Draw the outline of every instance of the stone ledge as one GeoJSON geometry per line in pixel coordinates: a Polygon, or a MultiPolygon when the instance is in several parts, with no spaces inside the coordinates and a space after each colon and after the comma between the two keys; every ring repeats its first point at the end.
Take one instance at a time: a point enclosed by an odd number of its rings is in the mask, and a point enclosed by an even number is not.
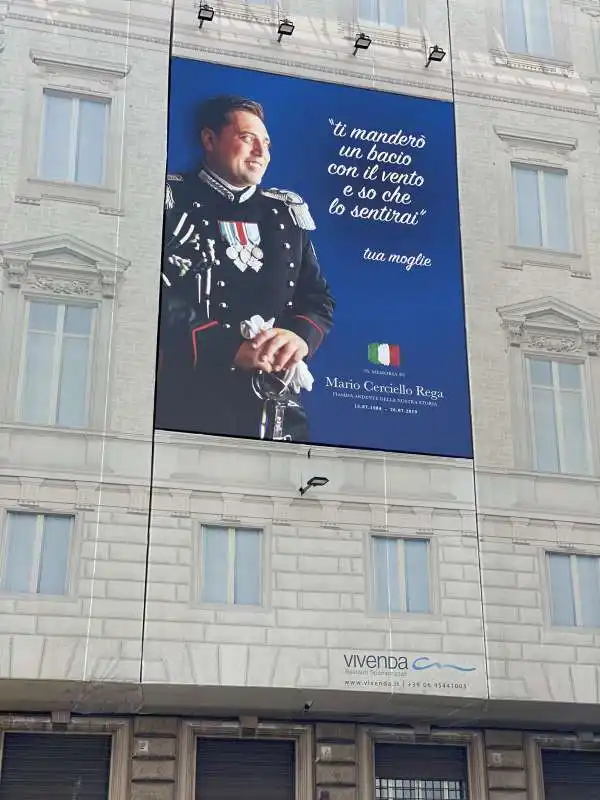
{"type": "Polygon", "coordinates": [[[176,761],[173,759],[156,760],[152,759],[138,759],[132,760],[132,771],[131,775],[132,781],[175,781],[176,761]]]}
{"type": "Polygon", "coordinates": [[[485,743],[486,747],[494,747],[521,748],[523,745],[523,732],[519,731],[503,730],[497,730],[489,729],[485,731],[485,743]]]}
{"type": "Polygon", "coordinates": [[[354,743],[356,734],[356,725],[349,723],[317,723],[315,731],[317,741],[348,742],[354,743]]]}
{"type": "Polygon", "coordinates": [[[146,737],[159,736],[168,736],[177,737],[179,722],[178,718],[163,717],[138,716],[134,720],[134,735],[146,737]]]}

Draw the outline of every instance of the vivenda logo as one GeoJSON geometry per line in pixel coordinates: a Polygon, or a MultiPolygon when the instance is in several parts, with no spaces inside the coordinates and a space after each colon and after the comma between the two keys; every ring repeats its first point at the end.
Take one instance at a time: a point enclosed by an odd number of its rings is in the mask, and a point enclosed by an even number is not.
{"type": "Polygon", "coordinates": [[[426,656],[418,656],[411,661],[405,656],[365,654],[352,653],[343,655],[347,671],[363,670],[367,671],[374,670],[389,672],[410,670],[421,671],[432,669],[449,669],[461,672],[470,672],[475,671],[477,667],[450,663],[444,663],[432,660],[426,656]]]}

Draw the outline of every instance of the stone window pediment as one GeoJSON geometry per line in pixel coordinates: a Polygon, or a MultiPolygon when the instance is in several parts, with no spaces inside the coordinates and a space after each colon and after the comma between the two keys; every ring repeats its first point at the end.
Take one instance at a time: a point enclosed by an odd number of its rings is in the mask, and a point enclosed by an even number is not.
{"type": "Polygon", "coordinates": [[[113,298],[121,277],[129,265],[128,261],[110,252],[70,235],[65,234],[31,239],[0,245],[0,258],[7,275],[8,286],[63,296],[72,295],[113,298]]]}
{"type": "Polygon", "coordinates": [[[509,346],[526,348],[538,351],[557,354],[598,355],[600,348],[600,316],[585,311],[555,298],[548,297],[505,306],[497,309],[507,334],[509,346]]]}

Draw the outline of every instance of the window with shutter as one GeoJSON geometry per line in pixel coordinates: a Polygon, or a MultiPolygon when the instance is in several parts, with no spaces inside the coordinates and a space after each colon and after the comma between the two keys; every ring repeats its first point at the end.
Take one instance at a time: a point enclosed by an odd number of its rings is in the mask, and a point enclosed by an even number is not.
{"type": "Polygon", "coordinates": [[[465,747],[435,745],[375,744],[375,800],[468,800],[467,788],[467,755],[465,747]]]}
{"type": "Polygon", "coordinates": [[[0,788],[0,800],[73,800],[108,800],[112,741],[112,735],[102,735],[43,733],[9,733],[4,734],[0,788]]]}
{"type": "Polygon", "coordinates": [[[600,752],[591,752],[542,749],[542,766],[544,785],[544,800],[596,800],[600,795],[599,791],[600,783],[600,752]]]}
{"type": "Polygon", "coordinates": [[[283,740],[231,740],[198,738],[196,757],[196,783],[195,800],[280,800],[295,800],[295,745],[293,741],[283,740]]]}

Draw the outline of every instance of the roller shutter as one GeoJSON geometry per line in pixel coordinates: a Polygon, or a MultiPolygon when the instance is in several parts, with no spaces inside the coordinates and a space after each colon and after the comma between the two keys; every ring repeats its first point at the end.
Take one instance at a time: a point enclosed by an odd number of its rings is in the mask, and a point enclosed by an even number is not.
{"type": "Polygon", "coordinates": [[[465,747],[428,745],[376,744],[375,751],[376,800],[467,800],[468,773],[467,768],[467,755],[465,747]]]}
{"type": "Polygon", "coordinates": [[[196,800],[295,800],[295,746],[293,741],[271,740],[231,740],[198,738],[197,743],[196,774],[196,800]]]}
{"type": "Polygon", "coordinates": [[[108,800],[112,736],[108,735],[69,734],[5,733],[0,778],[0,800],[108,800]]]}
{"type": "Polygon", "coordinates": [[[600,752],[559,750],[543,749],[542,754],[542,765],[545,793],[545,800],[600,800],[600,752]]]}

